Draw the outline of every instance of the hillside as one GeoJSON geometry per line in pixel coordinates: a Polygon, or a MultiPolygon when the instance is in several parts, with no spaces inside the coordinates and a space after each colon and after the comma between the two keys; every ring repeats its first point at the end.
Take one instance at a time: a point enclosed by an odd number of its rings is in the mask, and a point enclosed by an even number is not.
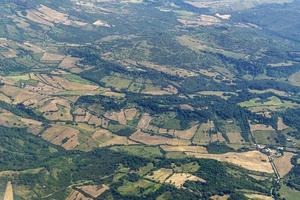
{"type": "Polygon", "coordinates": [[[171,199],[298,199],[300,195],[299,169],[300,127],[300,0],[274,0],[220,0],[216,1],[190,0],[0,0],[0,199],[4,198],[5,189],[12,183],[15,200],[41,200],[150,199],[164,200],[171,199]]]}

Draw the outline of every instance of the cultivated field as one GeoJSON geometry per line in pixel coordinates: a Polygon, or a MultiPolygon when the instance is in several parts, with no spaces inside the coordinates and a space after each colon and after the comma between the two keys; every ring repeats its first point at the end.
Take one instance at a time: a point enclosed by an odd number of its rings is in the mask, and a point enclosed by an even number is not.
{"type": "Polygon", "coordinates": [[[68,150],[70,150],[76,148],[79,144],[78,138],[79,132],[79,131],[73,128],[59,125],[56,125],[49,128],[42,133],[42,138],[54,144],[59,145],[68,150]]]}
{"type": "Polygon", "coordinates": [[[164,144],[176,146],[181,145],[189,145],[190,143],[191,142],[186,140],[174,138],[170,138],[154,135],[153,136],[149,134],[145,133],[141,131],[136,131],[135,133],[130,136],[130,139],[136,142],[145,144],[150,145],[162,145],[164,144]]]}
{"type": "Polygon", "coordinates": [[[202,153],[207,153],[206,147],[200,146],[176,146],[164,145],[159,146],[165,151],[168,152],[185,152],[202,153]]]}
{"type": "Polygon", "coordinates": [[[224,162],[227,162],[238,165],[249,170],[259,171],[260,172],[273,173],[273,170],[271,164],[270,164],[267,156],[257,151],[248,151],[250,152],[237,153],[229,152],[231,153],[219,154],[206,154],[198,153],[186,152],[187,155],[192,156],[198,158],[205,158],[212,159],[224,162]]]}
{"type": "Polygon", "coordinates": [[[14,198],[13,191],[13,187],[11,182],[9,181],[7,184],[5,192],[4,199],[2,200],[13,200],[14,198]]]}
{"type": "Polygon", "coordinates": [[[93,198],[97,198],[102,194],[109,189],[109,187],[103,184],[101,185],[86,185],[78,187],[77,188],[87,194],[93,197],[93,198]]]}
{"type": "Polygon", "coordinates": [[[295,154],[289,152],[285,152],[282,157],[276,158],[274,159],[274,163],[281,177],[283,177],[289,173],[289,172],[293,167],[292,163],[291,165],[291,160],[292,158],[295,154]]]}

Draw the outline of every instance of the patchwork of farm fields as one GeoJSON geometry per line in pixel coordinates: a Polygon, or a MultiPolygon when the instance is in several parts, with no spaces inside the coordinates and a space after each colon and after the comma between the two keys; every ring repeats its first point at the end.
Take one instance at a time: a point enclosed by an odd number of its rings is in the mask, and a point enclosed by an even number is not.
{"type": "Polygon", "coordinates": [[[0,7],[0,200],[37,200],[155,199],[159,200],[188,199],[285,199],[290,200],[297,199],[300,187],[299,181],[300,119],[300,92],[299,73],[300,68],[299,19],[299,2],[290,0],[274,1],[269,0],[259,1],[220,0],[216,1],[186,0],[64,0],[27,0],[2,0],[0,7]]]}

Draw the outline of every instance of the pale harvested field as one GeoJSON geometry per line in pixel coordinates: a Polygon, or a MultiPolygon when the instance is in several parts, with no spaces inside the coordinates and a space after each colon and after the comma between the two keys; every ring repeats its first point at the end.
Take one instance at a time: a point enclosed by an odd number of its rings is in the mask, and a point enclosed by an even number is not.
{"type": "Polygon", "coordinates": [[[210,200],[227,200],[229,197],[229,195],[225,195],[221,196],[219,195],[215,195],[211,197],[210,196],[210,200]]]}
{"type": "Polygon", "coordinates": [[[221,22],[220,19],[219,19],[216,17],[209,15],[201,15],[200,17],[200,21],[199,25],[208,26],[210,26],[221,22]]]}
{"type": "Polygon", "coordinates": [[[10,98],[4,94],[2,93],[0,93],[0,101],[3,101],[7,103],[11,103],[12,102],[10,98]]]}
{"type": "Polygon", "coordinates": [[[106,141],[112,138],[113,137],[113,133],[108,130],[104,129],[98,129],[93,133],[92,137],[94,140],[98,139],[102,141],[106,141]]]}
{"type": "Polygon", "coordinates": [[[279,117],[278,120],[277,125],[277,129],[280,130],[284,130],[290,127],[286,125],[283,121],[282,117],[279,117]]]}
{"type": "Polygon", "coordinates": [[[81,108],[77,108],[73,113],[74,115],[78,115],[85,116],[86,115],[86,111],[85,110],[81,108]]]}
{"type": "Polygon", "coordinates": [[[108,120],[104,118],[102,118],[101,122],[103,123],[101,125],[102,127],[107,129],[109,124],[109,120],[108,120]]]}
{"type": "Polygon", "coordinates": [[[43,96],[37,93],[32,92],[28,91],[26,91],[25,89],[23,90],[18,95],[14,97],[14,104],[16,104],[23,103],[29,106],[30,105],[36,103],[41,99],[44,98],[43,96]]]}
{"type": "Polygon", "coordinates": [[[86,23],[81,21],[75,20],[70,20],[68,15],[57,11],[46,6],[43,5],[42,4],[38,10],[42,15],[41,16],[48,21],[55,23],[61,23],[65,25],[70,25],[75,24],[73,25],[84,26],[88,24],[86,23]]]}
{"type": "Polygon", "coordinates": [[[274,199],[270,196],[263,195],[257,194],[245,194],[245,196],[252,200],[272,200],[274,199]]]}
{"type": "Polygon", "coordinates": [[[108,91],[104,91],[106,92],[102,93],[103,96],[114,97],[125,97],[125,94],[123,93],[108,91]]]}
{"type": "Polygon", "coordinates": [[[77,123],[80,122],[87,122],[91,119],[92,115],[88,112],[84,115],[77,115],[75,116],[75,120],[77,123]]]}
{"type": "MultiPolygon", "coordinates": [[[[54,26],[54,24],[46,20],[39,16],[40,15],[42,14],[37,11],[33,10],[29,10],[29,12],[28,10],[26,16],[23,17],[26,17],[27,20],[40,24],[48,26],[52,26],[50,27],[54,26]]],[[[21,12],[17,14],[20,16],[22,16],[21,12]]]]}
{"type": "Polygon", "coordinates": [[[101,126],[102,124],[102,119],[96,116],[92,115],[88,122],[88,124],[97,126],[101,126]]]}
{"type": "Polygon", "coordinates": [[[223,137],[221,133],[218,132],[217,134],[213,134],[210,136],[211,138],[210,142],[225,142],[226,141],[224,137],[223,137]]]}
{"type": "Polygon", "coordinates": [[[13,22],[16,23],[16,26],[21,29],[25,29],[26,30],[30,25],[31,24],[27,23],[27,20],[22,18],[18,18],[17,16],[13,16],[13,22]]]}
{"type": "Polygon", "coordinates": [[[10,48],[6,51],[0,53],[6,58],[13,58],[17,57],[17,53],[14,49],[10,49],[10,48]]]}
{"type": "Polygon", "coordinates": [[[206,147],[200,146],[176,146],[164,145],[159,146],[165,151],[168,152],[185,152],[202,153],[207,153],[207,151],[206,147]]]}
{"type": "Polygon", "coordinates": [[[230,144],[231,143],[237,144],[242,143],[243,139],[244,140],[239,132],[227,132],[226,135],[228,136],[230,144]]]}
{"type": "Polygon", "coordinates": [[[1,109],[0,112],[0,125],[8,127],[18,126],[19,127],[23,125],[22,123],[22,125],[20,124],[21,125],[17,124],[21,121],[19,121],[19,117],[8,111],[4,110],[1,109]]]}
{"type": "Polygon", "coordinates": [[[28,91],[40,94],[40,95],[49,96],[49,94],[53,94],[56,93],[63,91],[64,90],[60,87],[59,89],[57,86],[50,85],[49,83],[45,83],[44,80],[40,81],[41,80],[37,80],[39,81],[37,85],[36,86],[26,85],[24,89],[28,90],[28,91]]]}
{"type": "Polygon", "coordinates": [[[66,200],[94,200],[91,198],[89,198],[85,196],[81,193],[75,190],[72,190],[68,197],[67,196],[66,200]]]}
{"type": "Polygon", "coordinates": [[[59,65],[59,67],[61,67],[65,69],[75,68],[77,67],[76,64],[77,63],[82,59],[70,56],[66,56],[59,65]]]}
{"type": "Polygon", "coordinates": [[[163,90],[157,87],[158,88],[152,87],[151,88],[147,88],[141,92],[144,94],[147,94],[156,96],[165,95],[171,94],[170,92],[163,90]]]}
{"type": "Polygon", "coordinates": [[[61,106],[70,108],[72,106],[70,104],[72,103],[66,99],[59,98],[55,98],[49,102],[56,105],[60,105],[61,106]]]}
{"type": "Polygon", "coordinates": [[[19,94],[23,92],[22,89],[21,89],[17,87],[5,84],[5,86],[4,84],[1,88],[0,86],[0,91],[8,97],[12,99],[16,99],[14,98],[19,95],[19,94]]]}
{"type": "Polygon", "coordinates": [[[41,61],[48,62],[58,62],[62,61],[65,57],[64,55],[57,54],[45,52],[42,57],[41,60],[41,61]]]}
{"type": "Polygon", "coordinates": [[[124,145],[135,144],[137,143],[133,142],[126,137],[115,135],[108,130],[104,129],[97,129],[94,133],[93,132],[92,139],[96,140],[99,144],[99,147],[103,147],[117,145],[124,145]]]}
{"type": "Polygon", "coordinates": [[[169,85],[166,87],[162,89],[170,93],[171,94],[177,94],[178,92],[177,88],[173,87],[175,86],[169,85]]]}
{"type": "Polygon", "coordinates": [[[142,3],[145,1],[143,0],[121,0],[121,3],[133,3],[137,4],[142,3]]]}
{"type": "MultiPolygon", "coordinates": [[[[52,104],[55,104],[58,109],[57,111],[43,112],[43,116],[48,119],[53,121],[54,120],[67,121],[71,121],[73,118],[71,114],[71,108],[70,103],[68,100],[64,99],[55,99],[50,102],[51,103],[51,107],[53,106],[54,109],[54,105],[52,104]]],[[[49,109],[49,105],[46,105],[46,109],[49,109]]],[[[45,111],[45,108],[41,108],[41,111],[45,111]]]]}
{"type": "Polygon", "coordinates": [[[225,20],[229,20],[231,17],[231,15],[227,14],[224,15],[217,13],[216,12],[215,16],[221,19],[225,20]]]}
{"type": "Polygon", "coordinates": [[[134,119],[138,113],[137,109],[135,108],[129,108],[131,109],[126,109],[124,110],[125,116],[128,121],[130,121],[134,119]]]}
{"type": "Polygon", "coordinates": [[[152,118],[148,113],[144,113],[141,118],[139,122],[137,127],[141,129],[147,129],[152,119],[152,118]]]}
{"type": "Polygon", "coordinates": [[[96,26],[101,26],[110,28],[112,26],[105,21],[98,19],[100,20],[97,20],[92,24],[96,26]]]}
{"type": "Polygon", "coordinates": [[[132,145],[137,144],[137,143],[125,137],[120,136],[116,136],[111,139],[99,145],[99,147],[107,147],[117,145],[132,145]]]}
{"type": "Polygon", "coordinates": [[[166,183],[172,184],[173,185],[178,188],[182,188],[185,182],[188,181],[207,182],[203,179],[188,173],[174,173],[173,175],[168,178],[165,182],[166,183]]]}
{"type": "Polygon", "coordinates": [[[221,98],[225,100],[226,100],[230,98],[230,96],[226,96],[225,94],[236,95],[238,94],[231,92],[232,93],[228,93],[221,91],[200,91],[202,92],[198,92],[197,94],[205,96],[216,96],[221,98]]]}
{"type": "Polygon", "coordinates": [[[256,94],[259,94],[270,93],[270,92],[275,94],[279,96],[283,96],[286,97],[290,95],[287,93],[287,92],[279,90],[273,89],[257,90],[251,90],[250,88],[249,92],[256,94]]]}
{"type": "Polygon", "coordinates": [[[174,86],[170,85],[167,85],[169,86],[163,88],[152,86],[147,86],[146,89],[143,90],[142,93],[157,96],[164,95],[177,94],[178,92],[178,91],[174,86]]]}
{"type": "Polygon", "coordinates": [[[42,5],[38,8],[38,10],[45,15],[43,15],[44,19],[45,19],[52,22],[59,23],[63,23],[67,21],[68,21],[68,15],[65,14],[57,11],[46,6],[42,5]]]}
{"type": "Polygon", "coordinates": [[[266,125],[262,124],[253,124],[249,123],[251,132],[258,131],[274,131],[273,127],[271,126],[266,125]]]}
{"type": "Polygon", "coordinates": [[[13,200],[14,199],[13,192],[13,187],[11,182],[9,181],[7,184],[5,192],[4,199],[2,200],[13,200]]]}
{"type": "Polygon", "coordinates": [[[162,168],[158,170],[152,172],[146,176],[144,177],[160,183],[164,183],[167,179],[169,177],[173,174],[173,170],[171,169],[162,168]]]}
{"type": "Polygon", "coordinates": [[[136,131],[135,133],[130,136],[130,139],[136,142],[137,142],[149,145],[165,145],[163,144],[176,146],[181,145],[190,145],[190,141],[174,138],[170,138],[159,136],[155,136],[157,135],[152,136],[148,134],[141,131],[136,131]]]}
{"type": "MultiPolygon", "coordinates": [[[[30,21],[34,22],[48,26],[54,26],[54,24],[60,23],[66,25],[71,25],[84,26],[88,24],[86,23],[81,21],[75,20],[70,20],[68,15],[55,10],[43,5],[39,5],[41,6],[36,10],[35,9],[27,10],[26,19],[30,20],[30,21]]],[[[19,16],[22,16],[22,14],[18,12],[19,16]]]]}
{"type": "Polygon", "coordinates": [[[215,10],[222,9],[220,10],[224,10],[224,8],[230,9],[234,8],[236,10],[250,9],[250,8],[263,4],[277,3],[279,4],[291,2],[291,0],[249,0],[245,1],[237,0],[214,0],[210,1],[204,0],[185,0],[184,2],[189,4],[195,7],[202,8],[211,8],[215,10]]]}
{"type": "Polygon", "coordinates": [[[288,81],[289,79],[289,83],[291,83],[291,84],[296,86],[300,86],[300,78],[299,80],[300,75],[300,71],[295,73],[290,76],[289,75],[288,81]]]}
{"type": "Polygon", "coordinates": [[[194,111],[194,109],[191,105],[187,104],[181,104],[180,107],[181,109],[186,110],[194,111]]]}
{"type": "Polygon", "coordinates": [[[191,18],[189,17],[187,18],[183,16],[182,18],[177,19],[178,21],[179,22],[185,26],[193,27],[202,26],[211,26],[220,23],[221,21],[220,19],[214,16],[208,15],[201,15],[199,16],[195,16],[191,18]]]}
{"type": "Polygon", "coordinates": [[[101,185],[87,185],[79,187],[76,187],[79,189],[90,195],[94,198],[96,198],[100,196],[102,194],[109,189],[109,187],[103,184],[101,185]]]}
{"type": "Polygon", "coordinates": [[[33,52],[34,53],[41,53],[45,51],[40,47],[36,45],[32,44],[28,42],[24,42],[24,43],[20,45],[21,47],[25,49],[33,52]]]}
{"type": "Polygon", "coordinates": [[[44,132],[42,134],[42,138],[56,145],[60,145],[61,146],[67,150],[69,150],[73,149],[79,145],[78,137],[79,131],[73,128],[69,127],[62,126],[58,125],[56,125],[49,128],[44,132]]]}
{"type": "Polygon", "coordinates": [[[93,91],[98,89],[99,87],[95,85],[88,84],[84,84],[70,81],[63,77],[55,76],[53,76],[52,79],[56,84],[61,86],[63,88],[67,90],[84,91],[93,91]]]}
{"type": "Polygon", "coordinates": [[[210,142],[211,140],[210,134],[209,133],[212,128],[214,128],[214,123],[211,121],[209,121],[206,123],[201,124],[197,131],[196,132],[193,139],[193,143],[196,144],[206,144],[210,142]]]}
{"type": "Polygon", "coordinates": [[[173,76],[186,77],[191,77],[197,75],[194,72],[183,69],[160,65],[146,61],[143,61],[138,63],[148,68],[153,69],[157,71],[159,71],[173,76]]]}
{"type": "MultiPolygon", "coordinates": [[[[38,121],[26,118],[23,118],[12,113],[6,110],[0,109],[0,125],[8,127],[12,127],[27,128],[31,128],[30,132],[32,132],[35,128],[37,132],[38,131],[42,129],[42,123],[38,121]]],[[[33,133],[35,133],[34,131],[33,133]]]]}
{"type": "Polygon", "coordinates": [[[19,175],[21,173],[18,171],[1,171],[0,173],[0,177],[4,177],[15,176],[19,175]]]}
{"type": "Polygon", "coordinates": [[[42,124],[43,123],[32,119],[24,118],[19,119],[24,123],[30,126],[33,126],[31,125],[36,126],[41,126],[42,124]]]}
{"type": "MultiPolygon", "coordinates": [[[[176,39],[179,43],[180,44],[183,46],[185,46],[191,49],[192,50],[196,51],[203,50],[204,50],[208,47],[205,44],[198,40],[191,37],[187,35],[181,35],[183,36],[178,36],[176,39]]],[[[211,75],[214,77],[215,75],[216,74],[211,75]]]]}
{"type": "MultiPolygon", "coordinates": [[[[157,126],[158,132],[158,133],[163,134],[168,134],[169,130],[168,132],[168,129],[162,128],[158,128],[157,126]]],[[[151,127],[151,130],[154,130],[156,128],[152,128],[151,126],[148,127],[149,128],[151,127]]],[[[173,132],[174,134],[174,131],[173,132]]],[[[148,130],[149,130],[149,129],[148,129],[148,130]]]]}
{"type": "Polygon", "coordinates": [[[246,152],[238,153],[232,152],[224,154],[202,154],[196,153],[186,152],[187,155],[196,157],[197,158],[204,158],[217,160],[223,162],[227,162],[238,165],[246,169],[256,171],[262,172],[273,173],[273,170],[271,164],[270,164],[267,156],[257,151],[248,151],[250,152],[246,152]]]}
{"type": "Polygon", "coordinates": [[[125,114],[123,109],[119,112],[106,112],[104,116],[105,117],[108,119],[112,120],[117,121],[121,124],[124,125],[126,125],[127,122],[125,114]]]}
{"type": "Polygon", "coordinates": [[[190,140],[193,137],[197,130],[199,125],[195,125],[193,126],[189,129],[185,130],[175,130],[174,135],[179,138],[184,139],[190,140]]]}
{"type": "Polygon", "coordinates": [[[54,100],[50,102],[45,105],[39,109],[40,111],[44,113],[45,112],[57,112],[59,109],[57,106],[56,102],[54,100]]]}
{"type": "Polygon", "coordinates": [[[274,163],[281,177],[283,177],[289,173],[289,172],[293,167],[292,163],[291,162],[292,157],[296,154],[294,154],[289,152],[284,152],[284,155],[278,158],[276,158],[274,159],[274,163]]]}

